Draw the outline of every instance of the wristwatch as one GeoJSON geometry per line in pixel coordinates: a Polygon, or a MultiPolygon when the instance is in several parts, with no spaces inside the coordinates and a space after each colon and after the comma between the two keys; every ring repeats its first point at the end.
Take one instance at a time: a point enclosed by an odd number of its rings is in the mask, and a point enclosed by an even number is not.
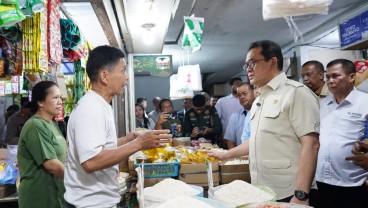
{"type": "Polygon", "coordinates": [[[299,200],[304,201],[308,199],[309,199],[309,194],[305,192],[302,190],[295,190],[294,192],[294,196],[299,200]]]}

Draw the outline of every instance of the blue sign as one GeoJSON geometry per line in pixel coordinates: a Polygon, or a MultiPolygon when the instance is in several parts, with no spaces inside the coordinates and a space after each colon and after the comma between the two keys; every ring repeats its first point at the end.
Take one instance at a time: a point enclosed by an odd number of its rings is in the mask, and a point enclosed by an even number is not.
{"type": "Polygon", "coordinates": [[[339,25],[340,29],[340,36],[341,48],[351,45],[367,38],[368,38],[368,11],[366,11],[361,14],[350,19],[344,22],[343,22],[339,25]]]}

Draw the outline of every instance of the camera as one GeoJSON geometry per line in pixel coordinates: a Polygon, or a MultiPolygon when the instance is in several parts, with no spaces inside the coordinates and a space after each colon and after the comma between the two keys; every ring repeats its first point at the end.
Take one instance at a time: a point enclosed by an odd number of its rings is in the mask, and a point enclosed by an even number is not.
{"type": "Polygon", "coordinates": [[[174,113],[168,113],[168,119],[175,119],[176,118],[176,114],[174,113]]]}

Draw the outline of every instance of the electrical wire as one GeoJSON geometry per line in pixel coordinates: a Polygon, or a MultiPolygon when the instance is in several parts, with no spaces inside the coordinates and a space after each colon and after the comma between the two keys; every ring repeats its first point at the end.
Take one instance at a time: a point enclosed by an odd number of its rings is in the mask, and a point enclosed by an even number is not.
{"type": "Polygon", "coordinates": [[[333,30],[319,38],[311,42],[303,44],[300,44],[293,46],[286,51],[282,53],[285,54],[287,53],[296,47],[301,46],[310,46],[324,48],[335,49],[340,47],[332,48],[326,47],[314,45],[310,45],[314,43],[315,43],[329,35],[337,30],[337,28],[333,30]]]}

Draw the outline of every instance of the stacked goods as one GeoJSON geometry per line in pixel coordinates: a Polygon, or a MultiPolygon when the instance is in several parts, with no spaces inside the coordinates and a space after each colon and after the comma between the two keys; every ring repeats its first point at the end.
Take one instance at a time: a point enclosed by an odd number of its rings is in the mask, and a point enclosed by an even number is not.
{"type": "Polygon", "coordinates": [[[220,172],[221,184],[227,184],[232,182],[236,180],[242,180],[250,183],[251,179],[250,176],[249,165],[249,161],[247,157],[242,157],[240,158],[222,161],[219,163],[220,167],[220,172]]]}
{"type": "Polygon", "coordinates": [[[222,185],[217,187],[210,191],[209,190],[209,195],[215,199],[226,203],[230,205],[237,206],[253,203],[257,203],[271,201],[275,200],[276,194],[263,186],[263,190],[248,183],[240,180],[236,180],[226,185],[222,185]]]}

